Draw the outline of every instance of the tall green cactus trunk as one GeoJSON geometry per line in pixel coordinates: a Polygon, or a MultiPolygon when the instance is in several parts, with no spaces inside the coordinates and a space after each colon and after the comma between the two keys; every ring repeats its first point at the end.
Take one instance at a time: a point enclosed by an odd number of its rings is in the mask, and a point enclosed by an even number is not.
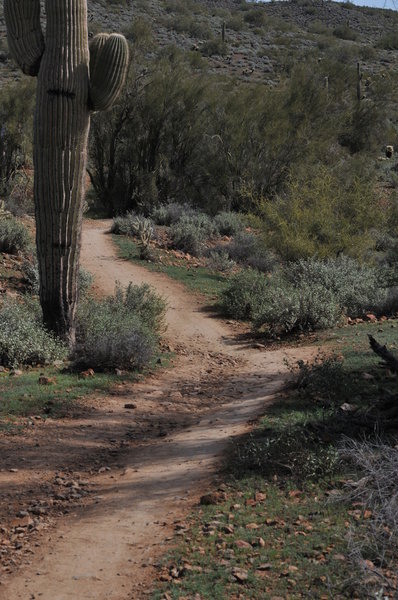
{"type": "Polygon", "coordinates": [[[40,24],[40,0],[4,0],[4,6],[10,49],[24,73],[38,76],[34,139],[36,238],[40,278],[40,297],[44,321],[49,328],[73,345],[75,334],[75,316],[78,296],[77,281],[81,240],[82,210],[90,110],[107,110],[117,97],[125,80],[128,60],[128,46],[123,36],[115,34],[100,34],[93,39],[89,52],[87,25],[87,0],[46,0],[47,27],[44,41],[40,24]]]}
{"type": "Polygon", "coordinates": [[[38,78],[34,136],[35,201],[36,221],[36,238],[40,278],[40,296],[44,321],[48,327],[59,335],[68,337],[73,344],[75,315],[77,299],[77,280],[81,239],[82,205],[90,113],[88,108],[89,96],[89,58],[86,3],[81,1],[76,8],[75,0],[46,0],[47,18],[46,45],[42,58],[38,78]]]}

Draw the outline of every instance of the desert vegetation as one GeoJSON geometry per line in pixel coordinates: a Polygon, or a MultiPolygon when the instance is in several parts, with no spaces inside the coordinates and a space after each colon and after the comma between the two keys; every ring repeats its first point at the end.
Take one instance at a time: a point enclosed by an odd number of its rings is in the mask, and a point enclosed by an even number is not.
{"type": "MultiPolygon", "coordinates": [[[[83,109],[86,129],[90,109],[107,108],[106,115],[93,110],[88,148],[86,201],[76,189],[75,248],[79,248],[80,215],[112,219],[111,233],[122,257],[176,279],[195,292],[205,306],[239,332],[236,338],[264,352],[268,347],[318,342],[324,348],[314,360],[290,364],[292,383],[251,432],[230,446],[222,490],[191,517],[183,544],[160,568],[161,589],[154,598],[204,597],[211,598],[239,597],[243,585],[248,598],[272,597],[274,593],[303,596],[310,586],[318,596],[392,598],[398,588],[396,573],[397,523],[397,424],[395,356],[381,367],[368,346],[368,333],[387,345],[383,357],[396,348],[396,319],[398,312],[398,176],[394,150],[386,157],[386,146],[397,146],[398,78],[393,62],[397,48],[397,14],[340,4],[294,0],[257,5],[250,2],[214,3],[173,0],[134,3],[114,1],[89,3],[93,53],[110,36],[99,34],[108,14],[127,38],[131,60],[117,103],[96,103],[94,91],[83,109]]],[[[116,284],[114,293],[103,298],[92,290],[92,276],[73,261],[72,324],[74,344],[66,330],[52,326],[39,301],[47,271],[33,239],[44,240],[34,224],[33,175],[42,169],[32,146],[33,104],[42,97],[29,80],[3,79],[0,85],[0,392],[4,397],[0,417],[12,432],[17,416],[57,416],[61,405],[92,391],[106,391],[121,374],[131,378],[160,362],[168,303],[149,285],[116,284]],[[54,393],[37,391],[43,377],[54,393]],[[78,379],[84,373],[94,381],[78,379]]],[[[11,71],[9,45],[0,37],[0,74],[11,71]]],[[[101,79],[92,60],[92,80],[101,88],[101,79]]],[[[70,277],[66,274],[57,281],[66,287],[70,277]]],[[[51,234],[59,238],[61,230],[55,224],[51,234]]],[[[125,67],[128,48],[123,40],[125,67]]]]}

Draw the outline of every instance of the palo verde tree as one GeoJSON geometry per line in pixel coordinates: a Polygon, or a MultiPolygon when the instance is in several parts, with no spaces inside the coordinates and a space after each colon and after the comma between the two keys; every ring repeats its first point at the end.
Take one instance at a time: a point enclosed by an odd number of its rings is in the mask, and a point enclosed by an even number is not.
{"type": "Polygon", "coordinates": [[[40,298],[44,321],[48,328],[74,345],[74,324],[78,293],[77,284],[81,238],[83,198],[88,136],[91,111],[106,110],[112,106],[124,83],[128,64],[128,45],[123,35],[102,33],[94,37],[89,46],[87,24],[87,0],[45,0],[47,23],[44,37],[40,20],[40,0],[4,0],[4,9],[10,51],[25,74],[38,77],[34,132],[34,164],[35,178],[34,189],[36,224],[36,240],[40,277],[40,298]]]}

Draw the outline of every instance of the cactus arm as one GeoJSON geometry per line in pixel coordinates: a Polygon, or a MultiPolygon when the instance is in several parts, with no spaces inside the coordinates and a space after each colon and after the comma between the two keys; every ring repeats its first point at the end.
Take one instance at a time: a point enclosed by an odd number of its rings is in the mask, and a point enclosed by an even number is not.
{"type": "Polygon", "coordinates": [[[45,47],[43,35],[40,22],[40,0],[4,0],[4,14],[7,27],[9,48],[14,58],[22,70],[27,75],[34,76],[38,74],[41,60],[45,47]]]}
{"type": "Polygon", "coordinates": [[[109,38],[111,34],[105,33],[99,33],[93,37],[89,45],[90,61],[90,77],[92,77],[95,70],[95,68],[98,63],[98,57],[106,42],[109,38]]]}
{"type": "Polygon", "coordinates": [[[127,42],[124,36],[120,34],[112,34],[106,37],[105,34],[100,34],[94,38],[90,48],[90,109],[95,111],[104,110],[109,110],[117,98],[124,84],[127,74],[129,55],[129,51],[127,42]]]}

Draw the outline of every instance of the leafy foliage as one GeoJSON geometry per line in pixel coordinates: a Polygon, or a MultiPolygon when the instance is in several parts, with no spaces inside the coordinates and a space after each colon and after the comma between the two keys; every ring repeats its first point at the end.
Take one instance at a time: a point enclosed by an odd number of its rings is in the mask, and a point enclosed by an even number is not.
{"type": "Polygon", "coordinates": [[[265,329],[273,333],[285,333],[295,330],[311,330],[328,328],[336,325],[344,314],[354,317],[361,316],[369,310],[381,311],[385,309],[388,296],[387,290],[383,288],[380,278],[381,273],[376,268],[363,266],[353,259],[342,256],[337,259],[320,260],[310,259],[289,263],[270,277],[251,270],[245,270],[235,276],[221,296],[221,307],[226,314],[235,318],[251,320],[257,329],[265,329]]]}
{"type": "Polygon", "coordinates": [[[383,222],[385,212],[376,204],[371,184],[365,179],[353,178],[344,187],[335,176],[325,169],[321,169],[310,179],[292,180],[286,193],[275,200],[266,203],[263,209],[264,221],[269,245],[276,250],[285,260],[293,260],[315,256],[320,258],[337,256],[343,253],[358,257],[364,256],[367,251],[375,246],[371,231],[377,224],[383,222]]]}
{"type": "Polygon", "coordinates": [[[41,314],[37,303],[20,303],[11,301],[0,305],[0,364],[11,367],[22,365],[30,365],[50,363],[55,360],[67,358],[67,350],[66,346],[46,330],[41,322],[41,314]]]}
{"type": "Polygon", "coordinates": [[[134,286],[130,284],[125,291],[118,286],[113,296],[100,300],[88,298],[80,305],[78,315],[78,326],[76,356],[77,362],[99,370],[105,370],[117,368],[132,370],[142,369],[150,360],[154,354],[159,331],[162,327],[165,308],[164,302],[146,286],[134,286]]]}
{"type": "Polygon", "coordinates": [[[190,216],[183,216],[171,227],[170,231],[173,247],[179,249],[197,256],[201,254],[204,242],[213,236],[217,233],[216,224],[205,213],[197,213],[190,216]]]}
{"type": "Polygon", "coordinates": [[[23,224],[15,218],[11,216],[4,218],[0,218],[0,252],[5,252],[11,254],[16,254],[25,251],[28,247],[30,243],[30,239],[29,232],[23,224]]]}

